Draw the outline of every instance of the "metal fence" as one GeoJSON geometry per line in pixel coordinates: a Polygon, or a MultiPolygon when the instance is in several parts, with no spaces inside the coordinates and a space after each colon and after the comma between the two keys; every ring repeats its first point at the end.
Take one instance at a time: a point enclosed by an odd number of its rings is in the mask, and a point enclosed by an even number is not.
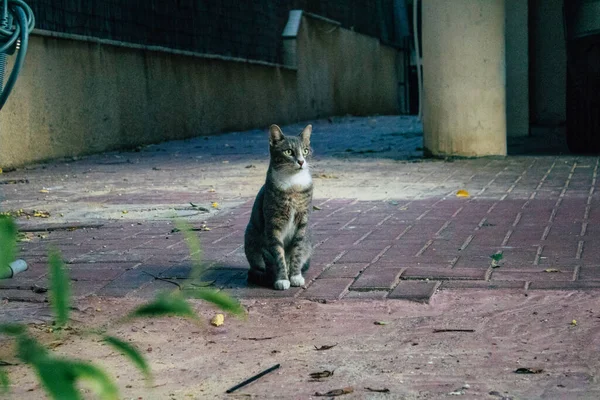
{"type": "Polygon", "coordinates": [[[35,15],[37,28],[58,32],[82,35],[138,44],[160,46],[182,50],[274,62],[281,62],[281,33],[287,20],[289,10],[299,8],[341,22],[344,27],[388,41],[395,41],[397,36],[394,24],[394,0],[254,0],[250,1],[216,0],[209,1],[189,0],[27,0],[35,15]]]}

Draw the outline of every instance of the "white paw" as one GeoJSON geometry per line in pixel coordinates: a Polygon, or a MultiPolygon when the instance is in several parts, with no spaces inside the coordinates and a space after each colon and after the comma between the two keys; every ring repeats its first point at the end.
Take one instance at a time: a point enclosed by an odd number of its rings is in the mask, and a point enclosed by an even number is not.
{"type": "Polygon", "coordinates": [[[274,288],[277,290],[286,290],[290,288],[290,281],[286,280],[276,280],[274,284],[274,288]]]}
{"type": "Polygon", "coordinates": [[[290,282],[291,286],[298,287],[302,286],[305,284],[305,280],[300,273],[299,275],[294,275],[290,277],[290,282]]]}

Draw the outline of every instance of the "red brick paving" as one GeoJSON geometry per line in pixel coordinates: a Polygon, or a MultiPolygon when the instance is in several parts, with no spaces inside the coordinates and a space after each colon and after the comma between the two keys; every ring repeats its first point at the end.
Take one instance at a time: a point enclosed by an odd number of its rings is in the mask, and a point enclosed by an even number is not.
{"type": "MultiPolygon", "coordinates": [[[[456,290],[472,288],[512,288],[516,290],[580,290],[600,288],[600,208],[598,204],[598,158],[560,156],[526,157],[518,156],[501,159],[460,160],[448,163],[437,161],[381,167],[381,174],[391,180],[389,197],[384,200],[371,201],[341,198],[315,199],[320,209],[313,212],[311,221],[316,247],[305,288],[293,288],[284,292],[250,286],[245,281],[246,262],[242,247],[244,230],[252,202],[250,197],[216,215],[206,215],[206,225],[212,229],[195,231],[203,246],[203,260],[213,267],[205,272],[203,279],[236,296],[253,298],[294,297],[324,300],[347,298],[380,298],[428,301],[436,290],[456,290]],[[501,251],[503,256],[495,269],[490,256],[501,251]],[[459,198],[455,195],[457,189],[468,189],[471,197],[459,198]],[[453,182],[454,177],[463,177],[460,186],[453,182]]],[[[60,249],[71,273],[76,295],[129,296],[146,297],[159,290],[176,286],[153,277],[183,279],[190,271],[191,261],[181,234],[174,231],[171,221],[109,221],[75,230],[46,226],[36,219],[23,224],[38,232],[51,228],[44,238],[20,243],[21,257],[28,261],[31,268],[13,279],[0,281],[0,297],[38,302],[45,297],[27,290],[34,285],[46,286],[46,248],[51,245],[60,249]]],[[[126,204],[130,201],[186,203],[192,197],[204,202],[218,199],[206,187],[202,193],[191,191],[176,193],[165,191],[127,196],[103,195],[92,199],[109,204],[126,204]]],[[[326,185],[326,179],[316,183],[326,185]]]]}

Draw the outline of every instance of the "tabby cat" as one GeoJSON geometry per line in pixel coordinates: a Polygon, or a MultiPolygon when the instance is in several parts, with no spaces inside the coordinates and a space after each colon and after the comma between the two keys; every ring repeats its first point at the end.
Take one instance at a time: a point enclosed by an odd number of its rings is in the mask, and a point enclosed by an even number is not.
{"type": "Polygon", "coordinates": [[[265,183],[256,197],[249,222],[245,232],[245,253],[250,265],[248,276],[249,282],[265,286],[272,286],[278,290],[285,290],[292,286],[302,286],[306,282],[302,274],[309,268],[312,249],[308,226],[313,190],[312,178],[308,166],[307,157],[311,155],[310,140],[312,125],[306,126],[299,136],[284,136],[278,125],[272,125],[269,130],[270,142],[270,162],[265,183]]]}

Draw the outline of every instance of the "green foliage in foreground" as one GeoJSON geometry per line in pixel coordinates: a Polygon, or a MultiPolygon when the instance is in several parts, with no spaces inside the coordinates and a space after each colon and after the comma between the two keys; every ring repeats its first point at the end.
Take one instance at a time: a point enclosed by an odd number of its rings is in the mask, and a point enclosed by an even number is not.
{"type": "MultiPolygon", "coordinates": [[[[16,357],[35,371],[42,386],[50,397],[57,400],[78,400],[82,398],[78,383],[87,383],[101,400],[114,400],[119,399],[118,389],[111,377],[90,362],[54,356],[51,351],[29,334],[25,325],[19,324],[0,324],[0,334],[14,338],[16,345],[16,357]]],[[[202,299],[215,305],[222,310],[235,315],[242,315],[244,310],[238,301],[224,294],[211,289],[203,288],[185,289],[185,297],[180,290],[159,293],[153,300],[134,309],[125,319],[176,316],[198,321],[198,317],[186,298],[202,299]]],[[[55,319],[55,326],[59,331],[68,324],[71,304],[70,279],[59,252],[51,251],[49,256],[50,288],[50,300],[55,319]]],[[[152,379],[150,368],[144,357],[135,346],[116,337],[107,335],[101,332],[89,332],[101,336],[101,340],[119,352],[141,371],[148,381],[152,379]]],[[[0,269],[14,260],[17,236],[16,225],[10,217],[0,215],[0,269]]],[[[203,271],[201,260],[201,246],[189,226],[179,222],[178,227],[183,234],[193,260],[193,267],[190,280],[198,279],[203,271]]],[[[0,365],[0,393],[9,391],[10,386],[9,376],[0,365]]]]}

